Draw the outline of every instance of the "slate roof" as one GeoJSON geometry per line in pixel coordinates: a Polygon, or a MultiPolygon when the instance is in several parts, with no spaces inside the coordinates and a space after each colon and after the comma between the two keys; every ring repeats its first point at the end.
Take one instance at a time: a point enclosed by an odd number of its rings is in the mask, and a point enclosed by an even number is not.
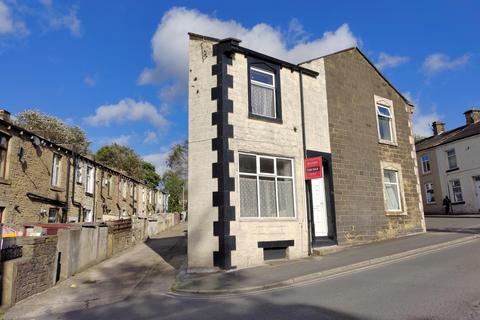
{"type": "Polygon", "coordinates": [[[435,136],[436,135],[421,140],[416,143],[416,150],[417,152],[435,147],[466,138],[480,134],[480,122],[476,123],[462,126],[435,136]]]}

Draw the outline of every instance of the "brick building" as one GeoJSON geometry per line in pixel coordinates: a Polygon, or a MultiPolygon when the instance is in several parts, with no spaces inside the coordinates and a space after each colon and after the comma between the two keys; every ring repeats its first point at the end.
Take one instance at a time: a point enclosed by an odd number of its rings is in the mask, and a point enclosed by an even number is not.
{"type": "Polygon", "coordinates": [[[393,238],[425,230],[412,128],[412,106],[387,80],[356,47],[296,65],[240,46],[240,41],[232,38],[222,40],[190,33],[189,52],[189,177],[188,266],[190,271],[225,269],[258,265],[269,259],[305,257],[318,247],[334,244],[349,245],[393,238]]]}
{"type": "Polygon", "coordinates": [[[12,227],[20,231],[25,224],[36,223],[95,222],[128,218],[134,216],[147,217],[155,213],[165,212],[165,196],[158,190],[149,188],[144,184],[118,171],[103,165],[88,157],[76,154],[72,150],[56,144],[12,123],[9,112],[5,110],[0,110],[0,207],[1,221],[5,226],[12,227]]]}

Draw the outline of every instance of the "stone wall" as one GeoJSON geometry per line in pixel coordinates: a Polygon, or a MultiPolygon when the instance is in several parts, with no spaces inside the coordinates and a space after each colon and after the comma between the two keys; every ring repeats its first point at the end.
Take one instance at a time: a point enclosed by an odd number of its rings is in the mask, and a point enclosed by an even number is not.
{"type": "Polygon", "coordinates": [[[24,256],[21,258],[5,262],[3,268],[3,279],[2,304],[9,306],[32,295],[43,291],[54,285],[56,273],[57,252],[56,248],[58,239],[57,236],[49,236],[45,237],[23,238],[23,252],[24,256]]]}
{"type": "Polygon", "coordinates": [[[325,57],[325,69],[331,146],[338,242],[342,244],[359,243],[391,238],[417,232],[424,231],[423,209],[418,178],[418,172],[412,128],[411,111],[410,107],[400,95],[369,63],[356,48],[325,57]],[[403,211],[397,214],[386,213],[383,183],[382,163],[394,163],[400,168],[403,211]],[[397,143],[392,145],[379,143],[375,103],[375,96],[391,101],[394,112],[397,143]]]}

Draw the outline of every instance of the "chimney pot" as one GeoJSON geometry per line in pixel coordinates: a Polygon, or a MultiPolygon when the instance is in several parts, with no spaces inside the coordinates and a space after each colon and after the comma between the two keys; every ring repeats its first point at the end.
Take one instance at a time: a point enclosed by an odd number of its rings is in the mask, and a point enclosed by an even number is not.
{"type": "Polygon", "coordinates": [[[0,119],[5,121],[7,122],[11,122],[11,116],[10,112],[4,109],[0,109],[0,119]]]}
{"type": "Polygon", "coordinates": [[[440,121],[436,121],[432,123],[433,134],[436,136],[441,134],[445,132],[445,123],[440,121]]]}
{"type": "Polygon", "coordinates": [[[480,109],[476,108],[472,108],[464,113],[466,121],[466,125],[469,125],[474,124],[480,122],[480,109]]]}

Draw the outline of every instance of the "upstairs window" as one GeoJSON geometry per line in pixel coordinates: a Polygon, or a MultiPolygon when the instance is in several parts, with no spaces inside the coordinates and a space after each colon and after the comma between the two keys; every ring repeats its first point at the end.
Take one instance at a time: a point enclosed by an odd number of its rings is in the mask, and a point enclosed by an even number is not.
{"type": "Polygon", "coordinates": [[[250,69],[250,94],[251,110],[252,114],[270,118],[276,118],[275,78],[275,74],[271,72],[252,67],[250,69]]]}
{"type": "Polygon", "coordinates": [[[450,181],[452,193],[453,195],[453,202],[463,202],[463,197],[461,185],[459,178],[454,180],[450,181]]]}
{"type": "Polygon", "coordinates": [[[431,169],[430,168],[430,161],[429,156],[425,154],[421,158],[422,169],[422,173],[425,174],[430,173],[431,169]]]}
{"type": "Polygon", "coordinates": [[[88,165],[87,164],[86,171],[86,178],[85,189],[86,193],[91,194],[93,194],[94,188],[94,169],[92,166],[88,165]]]}
{"type": "Polygon", "coordinates": [[[457,160],[456,156],[455,149],[451,149],[451,150],[446,151],[448,163],[449,169],[455,169],[458,167],[457,164],[457,160]]]}
{"type": "Polygon", "coordinates": [[[295,204],[293,173],[293,163],[292,159],[261,156],[246,154],[239,154],[239,161],[240,201],[240,217],[261,218],[295,217],[295,204]]]}
{"type": "Polygon", "coordinates": [[[433,185],[432,183],[426,183],[425,186],[426,196],[426,200],[427,204],[433,204],[435,203],[435,199],[433,185]]]}
{"type": "Polygon", "coordinates": [[[107,191],[107,196],[109,196],[110,198],[112,190],[111,189],[112,180],[112,176],[109,174],[106,179],[105,184],[107,191]]]}
{"type": "Polygon", "coordinates": [[[52,170],[52,174],[51,185],[55,187],[61,186],[60,185],[60,168],[61,156],[57,154],[54,154],[53,157],[52,170]]]}
{"type": "Polygon", "coordinates": [[[76,182],[80,184],[82,183],[83,177],[83,165],[81,161],[78,161],[76,164],[76,182]]]}
{"type": "Polygon", "coordinates": [[[5,135],[0,133],[0,178],[6,178],[6,174],[7,154],[9,137],[5,135]]]}
{"type": "Polygon", "coordinates": [[[392,129],[393,118],[391,108],[383,105],[377,104],[377,112],[378,124],[379,140],[389,142],[394,142],[393,135],[393,127],[392,129]]]}

